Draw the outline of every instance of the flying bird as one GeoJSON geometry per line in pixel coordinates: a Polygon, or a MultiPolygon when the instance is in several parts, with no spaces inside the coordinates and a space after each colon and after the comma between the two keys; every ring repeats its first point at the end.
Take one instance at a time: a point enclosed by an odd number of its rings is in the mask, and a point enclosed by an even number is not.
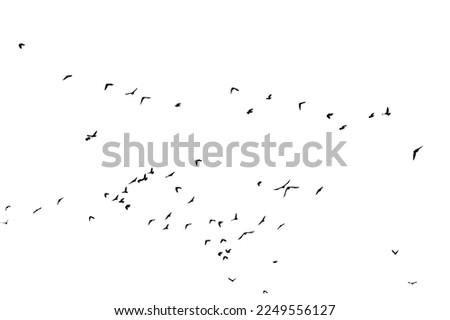
{"type": "Polygon", "coordinates": [[[326,117],[329,119],[331,119],[331,116],[333,116],[333,113],[328,113],[326,117]]]}
{"type": "Polygon", "coordinates": [[[417,281],[413,282],[407,282],[412,285],[413,285],[417,283],[417,281]]]}
{"type": "Polygon", "coordinates": [[[124,203],[124,200],[126,199],[123,198],[121,199],[120,199],[119,203],[122,203],[120,204],[124,203]]]}
{"type": "Polygon", "coordinates": [[[413,151],[413,160],[415,160],[416,156],[419,151],[423,146],[422,144],[422,146],[418,148],[413,151]]]}
{"type": "Polygon", "coordinates": [[[167,224],[165,228],[161,229],[164,230],[168,230],[169,228],[169,224],[167,224]]]}
{"type": "Polygon", "coordinates": [[[8,220],[4,222],[1,222],[1,224],[3,224],[7,225],[9,220],[8,220]]]}
{"type": "Polygon", "coordinates": [[[238,220],[238,215],[236,212],[235,217],[230,221],[234,221],[238,220]]]}
{"type": "Polygon", "coordinates": [[[276,260],[272,262],[275,264],[279,262],[276,260]]]}
{"type": "Polygon", "coordinates": [[[219,258],[223,253],[224,252],[219,252],[218,254],[219,258]]]}
{"type": "Polygon", "coordinates": [[[226,249],[225,252],[229,254],[230,253],[232,249],[230,248],[231,249],[226,249]]]}
{"type": "Polygon", "coordinates": [[[234,87],[232,87],[230,91],[230,94],[234,93],[232,92],[234,91],[238,91],[240,90],[234,87]]]}
{"type": "Polygon", "coordinates": [[[23,43],[19,43],[19,45],[18,45],[21,50],[25,45],[24,43],[23,43]]]}
{"type": "Polygon", "coordinates": [[[223,260],[228,260],[228,258],[229,257],[225,256],[224,255],[223,260]]]}
{"type": "Polygon", "coordinates": [[[63,81],[67,79],[72,77],[72,75],[66,75],[63,79],[63,81]]]}
{"type": "Polygon", "coordinates": [[[126,186],[123,192],[122,190],[122,193],[128,193],[127,187],[126,186]]]}
{"type": "Polygon", "coordinates": [[[95,131],[94,134],[90,135],[86,135],[88,136],[84,139],[87,141],[88,141],[92,138],[95,138],[97,135],[97,131],[95,131]]]}
{"type": "Polygon", "coordinates": [[[300,187],[298,186],[288,186],[285,190],[283,197],[285,197],[288,191],[288,190],[293,189],[297,189],[300,187]]]}
{"type": "Polygon", "coordinates": [[[307,102],[300,102],[299,105],[299,110],[301,110],[302,105],[307,102]]]}
{"type": "Polygon", "coordinates": [[[125,207],[126,211],[127,210],[129,209],[131,205],[129,204],[128,203],[125,207]]]}
{"type": "Polygon", "coordinates": [[[10,209],[11,206],[9,204],[7,207],[6,205],[5,211],[7,211],[9,207],[10,209]]]}
{"type": "Polygon", "coordinates": [[[194,202],[195,196],[187,203],[188,204],[189,204],[193,202],[194,202]]]}
{"type": "Polygon", "coordinates": [[[149,219],[148,225],[150,225],[153,221],[154,223],[155,219],[151,219],[150,221],[149,219]]]}
{"type": "Polygon", "coordinates": [[[165,220],[166,220],[170,217],[171,217],[172,212],[171,212],[166,216],[165,220]]]}
{"type": "Polygon", "coordinates": [[[389,112],[389,107],[387,107],[386,112],[381,115],[383,115],[390,116],[391,114],[390,110],[389,112]]]}
{"type": "Polygon", "coordinates": [[[216,220],[212,219],[210,219],[209,224],[213,223],[211,222],[216,222],[216,220]]]}
{"type": "Polygon", "coordinates": [[[261,186],[262,181],[260,181],[257,183],[258,187],[261,186]]]}
{"type": "Polygon", "coordinates": [[[174,172],[170,173],[170,174],[166,176],[166,178],[171,177],[173,176],[175,172],[174,172]]]}
{"type": "Polygon", "coordinates": [[[400,251],[398,249],[397,251],[391,250],[394,255],[398,255],[396,254],[400,251]]]}
{"type": "Polygon", "coordinates": [[[221,238],[220,243],[227,242],[227,240],[226,239],[222,239],[221,238]]]}
{"type": "Polygon", "coordinates": [[[37,209],[32,213],[34,214],[42,209],[41,207],[37,209]]]}
{"type": "Polygon", "coordinates": [[[343,125],[343,126],[338,129],[341,130],[342,130],[346,128],[347,126],[348,125],[343,125]]]}
{"type": "Polygon", "coordinates": [[[104,193],[104,197],[107,198],[107,196],[110,194],[108,193],[104,193]]]}
{"type": "Polygon", "coordinates": [[[275,189],[273,190],[276,191],[282,189],[283,189],[289,184],[290,180],[287,181],[289,182],[287,182],[282,186],[275,189]]]}
{"type": "Polygon", "coordinates": [[[149,174],[154,174],[154,171],[153,166],[150,171],[150,172],[147,173],[149,174]]]}
{"type": "Polygon", "coordinates": [[[266,217],[265,215],[259,223],[258,226],[262,224],[264,221],[265,223],[265,219],[266,217]]]}
{"type": "Polygon", "coordinates": [[[323,187],[324,186],[320,187],[316,192],[316,195],[322,191],[323,187]]]}
{"type": "Polygon", "coordinates": [[[265,99],[267,100],[271,100],[272,94],[269,94],[267,98],[265,99]]]}
{"type": "Polygon", "coordinates": [[[119,199],[119,195],[118,195],[111,201],[117,201],[119,199]]]}
{"type": "Polygon", "coordinates": [[[223,221],[219,221],[218,224],[219,227],[221,227],[223,223],[223,221]]]}
{"type": "Polygon", "coordinates": [[[253,108],[252,108],[248,110],[247,113],[248,114],[252,114],[253,112],[253,108]]]}
{"type": "Polygon", "coordinates": [[[280,225],[277,229],[278,230],[286,224],[284,223],[280,225]]]}
{"type": "Polygon", "coordinates": [[[110,83],[106,83],[104,89],[104,90],[108,90],[106,89],[110,86],[113,86],[115,84],[110,83]]]}
{"type": "Polygon", "coordinates": [[[195,164],[198,168],[198,163],[203,161],[201,159],[197,159],[196,161],[195,159],[195,164]]]}
{"type": "Polygon", "coordinates": [[[152,97],[144,96],[143,96],[140,101],[141,106],[143,102],[145,99],[149,99],[152,97]]]}
{"type": "Polygon", "coordinates": [[[178,194],[178,190],[181,190],[183,188],[181,187],[175,187],[175,190],[178,194]]]}
{"type": "Polygon", "coordinates": [[[177,103],[176,105],[175,103],[175,107],[180,107],[181,105],[181,103],[177,103]]]}
{"type": "Polygon", "coordinates": [[[89,221],[92,221],[90,220],[95,219],[95,217],[91,216],[89,216],[89,221]]]}
{"type": "Polygon", "coordinates": [[[129,184],[130,186],[133,182],[134,184],[137,180],[137,176],[136,178],[132,180],[129,184]]]}
{"type": "Polygon", "coordinates": [[[192,223],[189,223],[185,225],[185,230],[186,230],[188,226],[192,225],[192,223]]]}
{"type": "Polygon", "coordinates": [[[228,278],[229,281],[233,282],[237,279],[235,277],[234,279],[228,278]]]}
{"type": "Polygon", "coordinates": [[[267,294],[269,293],[265,290],[263,290],[263,294],[267,294]]]}
{"type": "Polygon", "coordinates": [[[373,118],[374,117],[374,113],[371,113],[368,118],[373,118]]]}
{"type": "Polygon", "coordinates": [[[208,242],[212,242],[210,241],[212,240],[208,239],[206,241],[205,239],[205,243],[204,241],[205,245],[207,245],[208,242]]]}
{"type": "Polygon", "coordinates": [[[63,196],[62,198],[58,199],[57,204],[58,206],[60,203],[63,199],[63,196]]]}
{"type": "Polygon", "coordinates": [[[254,231],[248,231],[250,232],[245,232],[237,239],[240,240],[245,236],[245,235],[254,233],[254,231]]]}
{"type": "Polygon", "coordinates": [[[134,95],[137,90],[137,88],[132,91],[125,94],[126,95],[134,95]]]}

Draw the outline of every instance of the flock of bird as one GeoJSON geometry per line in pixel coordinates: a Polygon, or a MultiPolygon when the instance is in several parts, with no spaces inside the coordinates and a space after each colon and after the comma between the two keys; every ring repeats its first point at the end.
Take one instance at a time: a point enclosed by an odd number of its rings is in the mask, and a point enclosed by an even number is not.
{"type": "MultiPolygon", "coordinates": [[[[205,239],[202,245],[207,246],[215,242],[222,246],[217,253],[218,257],[223,260],[228,260],[232,251],[231,242],[234,240],[241,241],[255,233],[262,224],[266,222],[266,215],[253,227],[239,235],[236,235],[234,239],[228,239],[220,237],[217,239],[205,239]]],[[[142,177],[135,177],[120,191],[113,196],[107,192],[102,195],[105,199],[123,206],[125,210],[131,209],[131,204],[127,202],[126,198],[132,188],[140,184],[148,181],[150,177],[156,173],[153,167],[149,172],[144,173],[142,177]]],[[[212,218],[204,222],[210,224],[216,224],[220,229],[226,223],[237,223],[239,220],[238,213],[235,213],[232,219],[225,221],[212,218]]],[[[288,191],[298,189],[299,186],[290,185],[291,180],[289,180],[281,186],[273,188],[273,191],[283,190],[283,198],[286,197],[288,191]]],[[[165,231],[169,230],[173,212],[169,212],[162,220],[161,230],[165,231]]],[[[97,130],[92,134],[88,134],[84,140],[88,141],[97,137],[97,130]]],[[[412,158],[415,160],[418,152],[422,149],[423,145],[413,150],[412,158]]],[[[146,225],[151,226],[158,222],[158,218],[151,218],[146,225]]],[[[194,204],[195,196],[191,196],[185,205],[194,204]]],[[[382,116],[389,116],[392,114],[388,106],[382,116]]],[[[138,89],[138,88],[128,92],[124,95],[135,95],[138,89]]],[[[146,96],[142,96],[140,100],[140,104],[152,97],[146,96]]],[[[315,193],[316,196],[323,191],[324,186],[320,186],[315,193]]],[[[240,91],[237,87],[231,87],[230,94],[240,91]]],[[[182,189],[182,186],[175,186],[175,192],[179,194],[182,189]]],[[[176,172],[171,172],[164,177],[167,179],[173,177],[176,172]]],[[[115,85],[112,83],[105,83],[104,90],[115,85]]],[[[187,230],[194,223],[190,222],[185,224],[184,229],[187,230]]],[[[73,76],[70,74],[63,77],[63,81],[69,80],[73,76]]],[[[60,205],[65,197],[61,197],[57,201],[56,205],[60,205]]],[[[35,214],[44,209],[40,207],[31,212],[35,214]]],[[[303,101],[298,104],[300,112],[303,105],[307,102],[303,101]]],[[[95,216],[88,216],[88,222],[95,220],[95,216]]],[[[327,113],[326,118],[331,119],[334,113],[327,113]]],[[[237,278],[228,277],[229,282],[235,282],[237,278]]],[[[272,99],[272,93],[265,97],[267,101],[272,99]]],[[[195,163],[197,167],[203,160],[197,159],[195,163]]],[[[18,48],[23,49],[26,44],[20,43],[18,48]]],[[[253,107],[247,111],[247,115],[253,113],[253,107]]],[[[342,125],[338,130],[344,130],[348,125],[342,125]]],[[[11,205],[6,205],[5,211],[11,210],[11,205]]],[[[275,230],[279,230],[286,224],[282,223],[275,230]]],[[[400,250],[391,250],[394,255],[398,254],[400,250]]],[[[0,222],[0,224],[7,225],[9,220],[0,222]]],[[[261,187],[262,181],[258,181],[256,186],[261,187]]],[[[376,113],[371,113],[368,118],[373,118],[376,113]]],[[[407,282],[413,286],[417,281],[407,282]]],[[[174,107],[180,107],[182,103],[177,103],[174,107]]],[[[273,260],[272,263],[276,264],[279,260],[273,260]]],[[[263,290],[263,294],[267,294],[268,290],[263,290]]]]}

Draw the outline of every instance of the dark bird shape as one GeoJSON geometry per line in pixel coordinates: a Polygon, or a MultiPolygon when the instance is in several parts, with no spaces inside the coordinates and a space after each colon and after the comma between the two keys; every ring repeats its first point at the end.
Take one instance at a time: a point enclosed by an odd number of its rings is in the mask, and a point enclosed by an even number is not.
{"type": "Polygon", "coordinates": [[[89,221],[92,221],[90,220],[95,219],[95,217],[91,216],[89,216],[89,221]]]}
{"type": "Polygon", "coordinates": [[[192,223],[189,223],[185,225],[185,230],[186,230],[188,226],[192,225],[192,223]]]}
{"type": "Polygon", "coordinates": [[[218,254],[219,258],[223,253],[224,252],[219,252],[218,254]]]}
{"type": "Polygon", "coordinates": [[[119,199],[119,195],[118,195],[111,201],[117,201],[119,199]]]}
{"type": "Polygon", "coordinates": [[[238,219],[238,215],[236,212],[235,217],[230,221],[237,221],[238,219]]]}
{"type": "Polygon", "coordinates": [[[389,107],[387,107],[386,112],[381,115],[383,115],[390,116],[391,114],[390,109],[389,111],[389,107]]]}
{"type": "Polygon", "coordinates": [[[286,224],[284,223],[280,225],[277,229],[278,230],[286,224]]]}
{"type": "Polygon", "coordinates": [[[225,256],[224,255],[223,260],[228,260],[228,258],[229,257],[225,256]]]}
{"type": "Polygon", "coordinates": [[[210,219],[209,224],[213,223],[211,222],[216,222],[216,220],[212,219],[210,219]]]}
{"type": "Polygon", "coordinates": [[[223,221],[219,221],[218,224],[219,227],[221,227],[223,223],[223,221]]]}
{"type": "Polygon", "coordinates": [[[153,166],[150,171],[150,172],[147,173],[149,174],[154,174],[154,171],[153,166]]]}
{"type": "Polygon", "coordinates": [[[154,223],[155,219],[151,219],[150,221],[149,219],[148,225],[150,225],[153,221],[154,223]]]}
{"type": "Polygon", "coordinates": [[[181,103],[177,103],[176,105],[175,103],[175,107],[180,107],[181,105],[181,103]]]}
{"type": "Polygon", "coordinates": [[[254,233],[254,231],[248,231],[250,232],[245,232],[237,239],[240,240],[246,235],[254,233]]]}
{"type": "Polygon", "coordinates": [[[333,113],[328,113],[326,117],[329,119],[331,119],[331,118],[333,115],[333,113]]]}
{"type": "Polygon", "coordinates": [[[221,239],[220,243],[227,242],[227,240],[225,239],[221,239]]]}
{"type": "Polygon", "coordinates": [[[212,240],[209,239],[205,240],[205,244],[206,246],[208,242],[212,242],[210,241],[212,240]]]}
{"type": "Polygon", "coordinates": [[[323,187],[324,186],[320,187],[316,192],[316,195],[322,191],[323,187]]]}
{"type": "Polygon", "coordinates": [[[1,222],[1,224],[3,224],[7,225],[9,220],[8,220],[4,222],[1,222]]]}
{"type": "Polygon", "coordinates": [[[258,226],[265,222],[265,220],[266,216],[265,215],[259,223],[258,226]]]}
{"type": "Polygon", "coordinates": [[[396,254],[400,251],[398,249],[397,251],[391,250],[394,255],[398,255],[396,254]]]}
{"type": "Polygon", "coordinates": [[[346,128],[347,126],[348,125],[344,125],[340,127],[339,130],[342,130],[346,128]]]}
{"type": "Polygon", "coordinates": [[[374,113],[371,113],[368,118],[373,118],[374,117],[374,113]]]}
{"type": "Polygon", "coordinates": [[[9,204],[7,207],[6,205],[5,211],[7,211],[11,206],[9,204]]]}
{"type": "Polygon", "coordinates": [[[127,187],[126,186],[123,192],[122,190],[122,193],[128,193],[127,187]]]}
{"type": "Polygon", "coordinates": [[[169,228],[169,224],[167,224],[165,228],[161,229],[164,230],[168,230],[169,228]]]}
{"type": "Polygon", "coordinates": [[[171,211],[166,217],[165,220],[166,220],[171,217],[172,213],[171,211]]]}
{"type": "Polygon", "coordinates": [[[182,189],[182,187],[175,187],[175,190],[178,194],[178,191],[182,189]]]}
{"type": "Polygon", "coordinates": [[[149,99],[152,97],[144,96],[143,96],[140,101],[141,106],[143,102],[145,99],[149,99]]]}
{"type": "Polygon", "coordinates": [[[120,204],[124,203],[124,200],[126,199],[123,198],[121,199],[120,199],[119,203],[122,203],[120,204]]]}
{"type": "Polygon", "coordinates": [[[58,199],[57,204],[58,206],[60,203],[63,199],[63,196],[62,198],[58,199]]]}
{"type": "Polygon", "coordinates": [[[413,285],[417,283],[417,281],[413,281],[415,282],[407,282],[412,285],[413,285]]]}
{"type": "Polygon", "coordinates": [[[87,135],[86,139],[84,140],[88,141],[92,138],[98,137],[97,136],[97,131],[95,131],[94,134],[90,135],[87,135]]]}
{"type": "Polygon", "coordinates": [[[267,100],[271,100],[272,94],[269,94],[267,98],[265,99],[267,100]]]}
{"type": "Polygon", "coordinates": [[[301,110],[302,105],[307,102],[300,102],[299,105],[299,110],[301,110]]]}
{"type": "Polygon", "coordinates": [[[137,90],[137,88],[132,91],[125,94],[126,95],[134,95],[137,90]]]}
{"type": "Polygon", "coordinates": [[[230,253],[232,249],[230,248],[231,249],[226,249],[225,252],[229,254],[230,253]]]}
{"type": "Polygon", "coordinates": [[[283,197],[285,197],[287,193],[290,189],[297,189],[300,187],[298,186],[288,186],[285,190],[283,197]]]}
{"type": "Polygon", "coordinates": [[[42,209],[41,207],[37,209],[32,213],[34,214],[42,209]]]}
{"type": "Polygon", "coordinates": [[[413,160],[415,160],[416,156],[419,151],[423,146],[422,146],[418,148],[413,151],[413,160]]]}
{"type": "Polygon", "coordinates": [[[196,159],[195,161],[195,165],[198,166],[198,163],[203,161],[200,159],[196,159]]]}
{"type": "Polygon", "coordinates": [[[195,198],[195,196],[193,197],[192,198],[187,204],[193,203],[195,198]]]}
{"type": "Polygon", "coordinates": [[[125,207],[126,211],[127,210],[129,209],[131,205],[129,204],[128,203],[125,207]]]}
{"type": "Polygon", "coordinates": [[[25,45],[24,43],[23,43],[19,43],[19,45],[18,45],[21,50],[25,45]]]}
{"type": "Polygon", "coordinates": [[[129,184],[130,186],[131,184],[136,182],[138,178],[136,176],[136,178],[132,180],[129,184]]]}
{"type": "Polygon", "coordinates": [[[273,190],[276,191],[282,189],[283,189],[289,184],[290,180],[287,181],[289,182],[287,182],[282,186],[275,189],[273,190]]]}
{"type": "Polygon", "coordinates": [[[230,91],[230,94],[234,93],[232,92],[234,91],[238,91],[240,90],[234,87],[232,87],[230,91]]]}
{"type": "Polygon", "coordinates": [[[272,262],[275,264],[279,262],[276,260],[272,262]]]}
{"type": "Polygon", "coordinates": [[[232,278],[228,278],[229,281],[233,282],[238,278],[230,279],[232,278]]]}
{"type": "Polygon", "coordinates": [[[174,172],[170,173],[170,174],[166,176],[166,178],[171,177],[173,176],[175,172],[174,172]]]}
{"type": "Polygon", "coordinates": [[[263,289],[263,294],[268,294],[268,291],[264,290],[263,289]]]}
{"type": "Polygon", "coordinates": [[[262,181],[259,181],[257,184],[258,187],[261,186],[262,181]]]}
{"type": "Polygon", "coordinates": [[[72,75],[66,75],[63,79],[63,81],[67,79],[72,77],[72,75]]]}
{"type": "Polygon", "coordinates": [[[106,89],[110,86],[113,86],[115,84],[110,83],[106,83],[104,89],[104,90],[108,90],[106,89]]]}
{"type": "Polygon", "coordinates": [[[110,193],[104,193],[104,197],[107,198],[109,194],[110,193]]]}
{"type": "Polygon", "coordinates": [[[253,112],[253,108],[252,108],[248,110],[247,113],[248,114],[252,114],[253,112]]]}

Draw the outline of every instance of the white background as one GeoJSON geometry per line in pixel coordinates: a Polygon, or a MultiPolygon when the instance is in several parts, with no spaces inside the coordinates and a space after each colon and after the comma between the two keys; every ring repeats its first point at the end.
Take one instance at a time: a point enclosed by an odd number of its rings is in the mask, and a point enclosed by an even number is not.
{"type": "Polygon", "coordinates": [[[2,1],[0,8],[0,135],[1,139],[0,182],[0,221],[10,221],[0,227],[0,319],[114,319],[113,307],[196,306],[246,307],[255,310],[257,304],[336,304],[333,319],[448,319],[449,284],[448,133],[450,61],[448,3],[442,1],[97,1],[2,1]],[[122,140],[124,131],[137,141],[170,141],[173,135],[194,133],[199,141],[259,141],[269,132],[277,142],[292,141],[298,145],[313,140],[323,143],[327,130],[334,133],[334,139],[348,141],[341,153],[349,167],[292,168],[259,166],[255,168],[158,168],[146,183],[132,186],[126,202],[133,204],[129,211],[103,197],[104,191],[116,195],[134,176],[141,176],[150,168],[101,168],[103,143],[122,140]],[[285,198],[273,189],[289,179],[301,189],[291,190],[285,198]],[[222,261],[216,253],[231,246],[230,260],[222,261]],[[162,231],[167,213],[172,212],[169,231],[162,231]],[[258,231],[238,242],[238,235],[250,229],[258,231]],[[222,228],[207,223],[212,218],[225,221],[222,228]],[[98,129],[98,138],[86,142],[84,138],[98,129]],[[416,160],[412,162],[412,150],[423,145],[416,160]],[[140,106],[139,101],[144,94],[152,97],[140,106]],[[392,116],[380,116],[389,105],[392,116]],[[137,87],[136,96],[123,95],[137,87]],[[217,243],[222,237],[229,241],[225,246],[217,243]],[[239,222],[229,222],[237,211],[239,222]],[[184,187],[178,195],[174,190],[175,185],[184,187]],[[241,91],[229,95],[232,85],[241,91]],[[321,194],[314,196],[319,186],[325,186],[321,194]],[[265,224],[256,226],[263,216],[267,216],[265,224]],[[203,246],[204,239],[214,239],[210,245],[203,246]],[[177,171],[171,179],[163,178],[172,171],[177,171]],[[196,197],[194,204],[185,205],[192,196],[196,197]],[[194,223],[188,230],[183,230],[186,222],[194,223]],[[308,101],[299,112],[298,102],[308,101]],[[331,120],[325,119],[328,112],[335,113],[331,120]],[[104,92],[106,82],[115,84],[104,92]],[[63,82],[67,73],[74,76],[63,82]],[[287,224],[277,232],[278,224],[287,224]],[[272,101],[264,100],[271,92],[272,101]],[[390,250],[400,250],[395,257],[390,250]],[[157,220],[147,227],[150,218],[157,220]],[[227,278],[238,278],[233,284],[227,278]]]}

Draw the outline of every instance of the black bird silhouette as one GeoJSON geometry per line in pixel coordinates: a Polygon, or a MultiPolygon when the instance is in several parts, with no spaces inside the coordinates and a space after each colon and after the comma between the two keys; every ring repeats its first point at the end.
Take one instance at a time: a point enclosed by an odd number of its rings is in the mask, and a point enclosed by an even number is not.
{"type": "Polygon", "coordinates": [[[252,108],[248,110],[247,113],[248,114],[254,113],[253,112],[253,108],[252,108]]]}
{"type": "Polygon", "coordinates": [[[329,118],[330,120],[332,115],[333,117],[333,113],[328,113],[327,116],[328,120],[329,118]]]}
{"type": "Polygon", "coordinates": [[[232,87],[230,91],[230,95],[231,94],[233,93],[233,89],[234,91],[238,91],[240,90],[234,87],[232,87]]]}
{"type": "Polygon", "coordinates": [[[272,94],[269,94],[267,98],[265,99],[267,100],[271,100],[272,94]]]}
{"type": "Polygon", "coordinates": [[[225,256],[224,255],[223,260],[228,260],[228,258],[229,257],[225,256]]]}
{"type": "Polygon", "coordinates": [[[110,83],[106,83],[104,89],[104,90],[108,90],[106,89],[110,86],[113,86],[115,84],[110,83]]]}
{"type": "Polygon", "coordinates": [[[316,192],[316,195],[320,192],[322,191],[323,187],[324,186],[320,187],[316,192]]]}
{"type": "Polygon", "coordinates": [[[10,209],[11,206],[9,204],[7,207],[6,205],[5,211],[7,211],[9,207],[10,209]]]}
{"type": "Polygon", "coordinates": [[[348,125],[344,125],[340,127],[339,130],[342,130],[346,128],[347,126],[348,125]]]}
{"type": "Polygon", "coordinates": [[[174,172],[170,173],[170,174],[166,176],[166,178],[171,177],[173,176],[175,172],[174,172]]]}
{"type": "Polygon", "coordinates": [[[259,223],[258,226],[262,224],[264,221],[265,223],[265,219],[266,217],[265,215],[259,223]]]}
{"type": "Polygon", "coordinates": [[[150,171],[150,172],[147,173],[149,174],[154,174],[154,171],[153,166],[150,171]]]}
{"type": "Polygon", "coordinates": [[[122,193],[128,193],[127,187],[126,186],[123,192],[122,190],[122,193]]]}
{"type": "Polygon", "coordinates": [[[129,204],[128,203],[125,207],[126,211],[127,210],[129,209],[131,205],[129,204]]]}
{"type": "Polygon", "coordinates": [[[97,131],[95,131],[94,134],[90,135],[86,135],[88,136],[84,139],[87,141],[88,141],[92,138],[95,138],[97,135],[97,131]]]}
{"type": "Polygon", "coordinates": [[[298,186],[288,186],[285,190],[283,197],[285,197],[288,191],[288,190],[293,189],[297,189],[300,187],[298,186]]]}
{"type": "Polygon", "coordinates": [[[150,221],[149,219],[148,225],[150,225],[153,221],[154,223],[155,219],[151,219],[150,221]]]}
{"type": "Polygon", "coordinates": [[[413,285],[417,283],[417,281],[413,282],[407,282],[412,285],[413,285]]]}
{"type": "Polygon", "coordinates": [[[21,50],[25,45],[24,43],[23,43],[19,43],[19,45],[18,45],[21,50]]]}
{"type": "Polygon", "coordinates": [[[181,105],[181,103],[177,103],[176,105],[175,103],[175,107],[180,107],[181,105]]]}
{"type": "Polygon", "coordinates": [[[222,239],[221,238],[220,243],[227,242],[227,240],[226,239],[222,239]]]}
{"type": "Polygon", "coordinates": [[[225,252],[229,254],[230,253],[232,249],[230,248],[231,249],[226,249],[225,252]]]}
{"type": "Polygon", "coordinates": [[[196,159],[195,161],[195,165],[198,166],[198,163],[203,161],[200,159],[196,159]]]}
{"type": "Polygon", "coordinates": [[[95,217],[91,216],[89,216],[89,221],[91,221],[91,219],[95,219],[95,217]]]}
{"type": "Polygon", "coordinates": [[[193,202],[194,202],[195,196],[187,203],[188,204],[189,204],[193,202]]]}
{"type": "Polygon", "coordinates": [[[72,77],[72,75],[66,75],[63,79],[63,81],[67,79],[72,77]]]}
{"type": "Polygon", "coordinates": [[[265,290],[263,290],[263,294],[267,294],[269,293],[265,290]]]}
{"type": "Polygon", "coordinates": [[[422,146],[418,148],[413,151],[413,160],[415,160],[416,156],[419,151],[423,146],[422,144],[422,146]]]}
{"type": "Polygon", "coordinates": [[[218,224],[219,227],[221,227],[223,223],[223,221],[219,221],[218,224]]]}
{"type": "Polygon", "coordinates": [[[289,184],[290,180],[287,181],[289,182],[287,182],[282,186],[275,189],[274,190],[276,191],[282,189],[283,189],[289,184]]]}
{"type": "Polygon", "coordinates": [[[104,193],[104,197],[107,198],[107,196],[110,194],[108,193],[104,193]]]}
{"type": "Polygon", "coordinates": [[[186,230],[188,226],[192,225],[192,223],[189,223],[185,225],[185,230],[186,230]]]}
{"type": "Polygon", "coordinates": [[[42,209],[41,207],[37,209],[32,213],[34,214],[42,209]]]}
{"type": "Polygon", "coordinates": [[[137,90],[137,88],[135,89],[131,92],[124,94],[127,95],[134,95],[137,90]]]}
{"type": "Polygon", "coordinates": [[[228,278],[229,281],[233,282],[237,279],[235,277],[234,279],[228,278]]]}
{"type": "Polygon", "coordinates": [[[279,261],[276,260],[272,262],[274,263],[275,264],[279,261]]]}
{"type": "Polygon", "coordinates": [[[144,174],[143,178],[138,180],[137,182],[140,183],[143,181],[147,181],[148,179],[147,174],[144,174]]]}
{"type": "Polygon", "coordinates": [[[238,215],[236,212],[235,217],[230,221],[234,221],[238,220],[238,215]]]}
{"type": "Polygon", "coordinates": [[[145,99],[149,99],[152,97],[143,96],[140,101],[141,106],[143,102],[145,99]]]}
{"type": "Polygon", "coordinates": [[[250,232],[245,232],[237,239],[240,240],[246,235],[254,233],[254,231],[248,231],[250,232]]]}
{"type": "Polygon", "coordinates": [[[1,222],[1,224],[3,224],[7,225],[9,220],[8,220],[4,222],[1,222]]]}
{"type": "Polygon", "coordinates": [[[368,118],[373,118],[374,117],[374,113],[371,113],[368,118]]]}
{"type": "Polygon", "coordinates": [[[283,223],[276,229],[278,230],[286,224],[284,223],[283,223]]]}
{"type": "Polygon", "coordinates": [[[161,229],[164,230],[168,230],[169,228],[169,224],[167,224],[165,228],[161,229]]]}
{"type": "Polygon", "coordinates": [[[387,107],[386,112],[381,115],[383,115],[390,116],[391,114],[390,110],[389,112],[389,107],[387,107]]]}
{"type": "Polygon", "coordinates": [[[209,224],[213,223],[211,222],[216,222],[216,220],[212,219],[210,219],[209,224]]]}
{"type": "Polygon", "coordinates": [[[119,195],[118,195],[111,201],[117,201],[119,199],[119,195]]]}
{"type": "Polygon", "coordinates": [[[121,199],[120,199],[119,203],[122,203],[120,204],[124,203],[124,200],[126,199],[123,198],[121,199]]]}
{"type": "Polygon", "coordinates": [[[257,183],[258,187],[261,185],[262,181],[260,181],[257,183]]]}
{"type": "Polygon", "coordinates": [[[210,241],[212,240],[209,239],[205,240],[205,244],[206,246],[208,242],[212,242],[210,241]]]}
{"type": "Polygon", "coordinates": [[[132,180],[129,184],[130,186],[131,184],[136,182],[138,178],[136,176],[136,178],[132,180]]]}
{"type": "Polygon", "coordinates": [[[183,188],[181,187],[175,187],[175,190],[178,194],[178,190],[181,190],[183,188]]]}
{"type": "Polygon", "coordinates": [[[224,252],[219,252],[218,254],[219,258],[223,253],[224,252]]]}
{"type": "Polygon", "coordinates": [[[397,251],[391,250],[394,255],[398,255],[396,254],[400,251],[398,249],[397,251]]]}
{"type": "Polygon", "coordinates": [[[166,220],[170,217],[171,217],[172,212],[171,212],[166,216],[165,220],[166,220]]]}
{"type": "Polygon", "coordinates": [[[63,196],[62,198],[58,199],[57,204],[58,206],[60,203],[63,199],[63,196]]]}
{"type": "Polygon", "coordinates": [[[299,105],[299,110],[301,110],[302,105],[307,102],[300,102],[299,105]]]}

